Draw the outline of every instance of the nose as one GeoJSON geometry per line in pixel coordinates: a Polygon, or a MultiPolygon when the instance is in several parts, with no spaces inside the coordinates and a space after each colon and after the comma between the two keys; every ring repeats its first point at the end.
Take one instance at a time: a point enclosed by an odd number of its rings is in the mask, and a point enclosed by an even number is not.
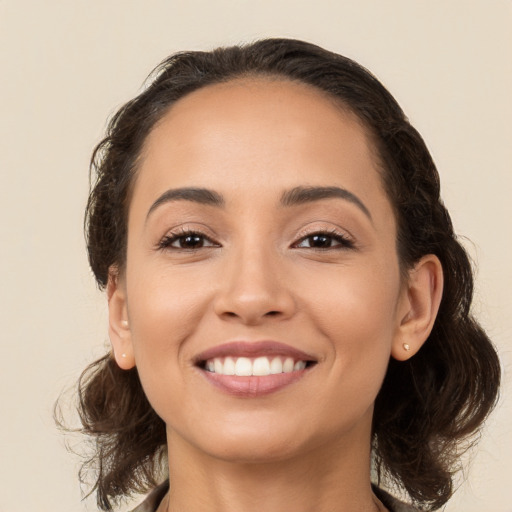
{"type": "Polygon", "coordinates": [[[272,255],[263,251],[247,250],[234,255],[225,261],[221,278],[222,282],[216,296],[214,305],[215,313],[224,320],[232,321],[247,325],[257,325],[270,320],[278,321],[288,319],[295,313],[296,305],[289,280],[282,260],[277,254],[272,255]]]}

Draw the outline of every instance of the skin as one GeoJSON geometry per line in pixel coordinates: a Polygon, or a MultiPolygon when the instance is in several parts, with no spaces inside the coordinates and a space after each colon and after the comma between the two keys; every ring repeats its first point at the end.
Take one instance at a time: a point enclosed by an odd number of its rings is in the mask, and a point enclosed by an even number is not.
{"type": "Polygon", "coordinates": [[[112,268],[108,288],[111,341],[117,362],[125,370],[136,365],[147,397],[167,426],[172,491],[159,510],[224,511],[366,511],[385,510],[371,493],[369,460],[373,406],[391,356],[403,361],[416,353],[431,331],[441,296],[443,271],[436,257],[428,254],[402,279],[396,249],[396,224],[391,205],[382,185],[378,163],[364,128],[354,116],[311,87],[285,81],[252,79],[205,87],[179,100],[147,137],[129,209],[126,269],[112,268]],[[238,397],[222,392],[208,381],[194,363],[194,358],[205,350],[233,340],[249,341],[276,340],[313,355],[317,364],[295,383],[266,396],[238,397]],[[283,207],[282,194],[296,187],[340,187],[357,197],[364,207],[347,198],[333,197],[283,207]],[[224,205],[208,205],[182,199],[154,204],[166,191],[182,187],[201,187],[223,195],[224,205]],[[186,249],[183,231],[201,234],[199,246],[186,249]],[[312,234],[323,232],[327,248],[316,248],[312,234]],[[171,246],[161,247],[164,237],[180,236],[171,246]]]}

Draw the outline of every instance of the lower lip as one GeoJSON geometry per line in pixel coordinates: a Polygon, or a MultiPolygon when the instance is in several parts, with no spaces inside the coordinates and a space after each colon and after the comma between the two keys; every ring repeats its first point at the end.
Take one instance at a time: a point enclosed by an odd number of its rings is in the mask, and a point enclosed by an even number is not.
{"type": "Polygon", "coordinates": [[[223,375],[203,370],[201,372],[209,382],[224,392],[233,395],[241,397],[258,397],[268,395],[278,391],[300,380],[310,369],[305,369],[286,373],[274,374],[266,376],[247,376],[223,375]]]}

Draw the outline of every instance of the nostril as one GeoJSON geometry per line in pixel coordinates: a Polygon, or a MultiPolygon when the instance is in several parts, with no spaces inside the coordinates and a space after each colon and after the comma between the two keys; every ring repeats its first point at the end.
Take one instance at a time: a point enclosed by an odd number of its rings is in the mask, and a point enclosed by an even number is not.
{"type": "Polygon", "coordinates": [[[266,316],[274,316],[279,315],[279,311],[270,311],[266,313],[266,316]]]}

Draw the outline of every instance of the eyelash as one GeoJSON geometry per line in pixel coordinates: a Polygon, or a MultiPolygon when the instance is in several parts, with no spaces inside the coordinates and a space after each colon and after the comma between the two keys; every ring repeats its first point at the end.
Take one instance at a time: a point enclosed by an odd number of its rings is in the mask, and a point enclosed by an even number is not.
{"type": "Polygon", "coordinates": [[[316,251],[342,250],[355,249],[355,245],[352,239],[348,237],[348,236],[333,229],[334,230],[320,230],[303,235],[299,240],[291,246],[295,248],[303,248],[312,249],[316,251]],[[314,237],[318,237],[328,239],[332,242],[336,242],[338,245],[331,245],[327,247],[300,247],[300,244],[309,239],[313,239],[314,237]]]}
{"type": "MultiPolygon", "coordinates": [[[[335,230],[320,230],[300,236],[298,241],[293,243],[290,247],[295,248],[311,249],[317,251],[342,250],[355,249],[355,244],[349,237],[335,230]],[[336,244],[325,247],[301,247],[300,245],[310,238],[310,244],[314,237],[318,237],[336,244]]],[[[189,251],[191,252],[206,248],[217,247],[221,246],[203,233],[195,230],[182,229],[178,232],[167,235],[157,244],[157,249],[162,250],[189,251]],[[181,242],[188,238],[196,237],[198,239],[199,247],[173,247],[173,244],[181,240],[181,242]]]]}
{"type": "Polygon", "coordinates": [[[221,246],[203,233],[193,230],[183,229],[178,232],[164,236],[157,246],[158,249],[162,250],[169,249],[167,250],[186,251],[195,251],[201,249],[213,247],[217,247],[221,246]],[[200,239],[201,243],[200,247],[174,247],[171,245],[180,240],[183,242],[186,238],[190,238],[192,237],[196,237],[200,239]],[[205,247],[204,243],[209,243],[205,247]]]}

